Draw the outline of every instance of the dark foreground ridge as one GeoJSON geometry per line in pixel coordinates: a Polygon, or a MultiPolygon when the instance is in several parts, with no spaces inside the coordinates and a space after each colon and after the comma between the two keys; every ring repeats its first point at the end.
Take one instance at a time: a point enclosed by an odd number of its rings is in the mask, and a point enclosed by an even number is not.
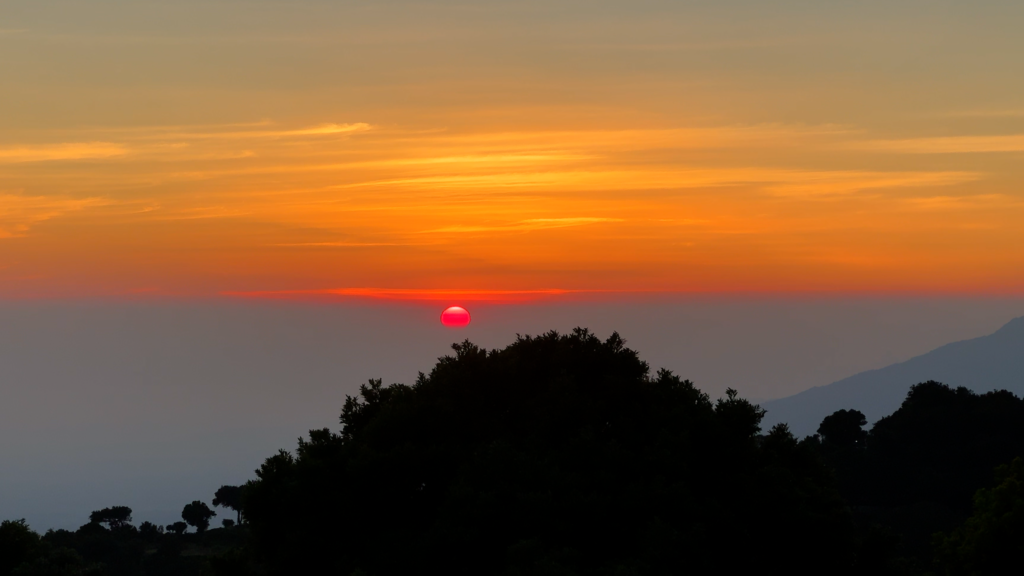
{"type": "Polygon", "coordinates": [[[487,351],[464,341],[411,386],[372,381],[341,410],[341,431],[315,430],[295,450],[270,456],[244,487],[219,489],[214,503],[240,508],[239,525],[206,531],[211,511],[199,500],[184,507],[183,522],[160,530],[145,523],[136,530],[125,507],[102,509],[78,532],[49,532],[41,538],[19,522],[5,522],[0,532],[0,576],[47,574],[169,574],[260,575],[323,574],[378,576],[418,574],[484,575],[857,574],[1001,574],[1024,554],[1024,464],[1017,457],[1024,454],[1024,402],[1006,391],[982,395],[930,381],[913,387],[900,409],[868,431],[863,413],[844,409],[825,418],[815,435],[798,441],[783,423],[763,433],[759,425],[764,412],[732,391],[716,401],[667,370],[653,374],[616,333],[604,341],[579,328],[572,333],[522,337],[504,349],[487,351]]]}

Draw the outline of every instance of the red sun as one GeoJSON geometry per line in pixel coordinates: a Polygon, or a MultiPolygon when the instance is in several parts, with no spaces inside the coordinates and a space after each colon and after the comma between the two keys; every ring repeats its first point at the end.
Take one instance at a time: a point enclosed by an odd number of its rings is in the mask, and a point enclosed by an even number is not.
{"type": "Polygon", "coordinates": [[[470,323],[471,319],[469,312],[465,308],[458,306],[452,306],[445,309],[441,315],[441,321],[444,326],[449,327],[465,327],[470,323]]]}

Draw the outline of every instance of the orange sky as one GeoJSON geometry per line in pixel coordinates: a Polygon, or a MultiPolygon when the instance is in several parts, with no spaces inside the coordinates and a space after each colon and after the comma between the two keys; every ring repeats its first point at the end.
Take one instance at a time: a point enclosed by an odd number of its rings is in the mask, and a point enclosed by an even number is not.
{"type": "Polygon", "coordinates": [[[609,2],[577,19],[572,12],[529,2],[382,6],[267,3],[247,12],[231,2],[186,3],[174,8],[143,2],[110,21],[74,13],[55,16],[24,2],[8,9],[0,35],[0,107],[0,298],[264,295],[520,301],[538,298],[673,292],[918,293],[1021,294],[1024,286],[1024,111],[1019,105],[1022,42],[1003,21],[1021,13],[1010,3],[994,2],[972,20],[945,3],[920,19],[912,10],[804,13],[795,2],[774,16],[744,2],[727,3],[721,12],[642,2],[632,9],[609,2]]]}

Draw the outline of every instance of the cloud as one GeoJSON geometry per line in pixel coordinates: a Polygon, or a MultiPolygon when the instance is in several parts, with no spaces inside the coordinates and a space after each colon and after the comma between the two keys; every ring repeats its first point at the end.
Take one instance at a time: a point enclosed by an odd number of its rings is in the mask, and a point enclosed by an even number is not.
{"type": "Polygon", "coordinates": [[[1024,203],[1009,196],[1001,194],[978,194],[980,195],[961,196],[945,195],[911,198],[907,198],[903,200],[906,205],[917,210],[963,210],[975,208],[985,208],[1015,206],[1019,207],[1024,203]]]}
{"type": "MultiPolygon", "coordinates": [[[[358,133],[368,131],[373,128],[370,124],[358,122],[342,124],[328,123],[297,129],[272,130],[262,129],[219,131],[214,129],[204,130],[182,131],[182,128],[168,127],[155,127],[148,134],[144,133],[132,138],[148,140],[174,140],[178,139],[193,140],[211,140],[264,139],[337,135],[358,133]]],[[[266,123],[258,123],[251,126],[263,128],[266,123]]]]}
{"type": "Polygon", "coordinates": [[[950,186],[977,180],[983,175],[972,172],[882,172],[860,171],[792,171],[778,175],[773,183],[766,188],[776,196],[806,197],[850,194],[865,190],[943,186],[950,186]]]}
{"type": "Polygon", "coordinates": [[[67,160],[96,159],[108,158],[127,154],[128,150],[124,145],[106,142],[82,142],[80,143],[69,143],[34,145],[20,145],[4,147],[0,147],[0,163],[16,163],[67,160]]]}
{"type": "Polygon", "coordinates": [[[756,167],[667,169],[655,167],[640,167],[630,170],[555,171],[419,177],[362,182],[341,186],[347,188],[370,186],[415,188],[419,189],[476,190],[482,195],[493,195],[496,189],[539,188],[550,192],[563,191],[613,191],[675,189],[745,185],[759,187],[779,196],[801,196],[846,194],[868,189],[953,185],[980,179],[980,173],[958,171],[918,172],[844,171],[761,168],[756,167]]]}
{"type": "Polygon", "coordinates": [[[981,136],[968,136],[925,138],[894,140],[878,140],[856,145],[855,147],[873,151],[900,153],[927,154],[1015,152],[1024,152],[1024,133],[1013,135],[981,136]]]}
{"type": "Polygon", "coordinates": [[[480,225],[452,226],[422,231],[422,233],[466,233],[500,231],[525,231],[560,228],[579,226],[598,223],[619,222],[624,220],[617,218],[587,217],[569,217],[567,218],[539,218],[522,220],[504,225],[486,226],[480,225]]]}
{"type": "Polygon", "coordinates": [[[994,109],[990,110],[972,110],[952,112],[945,114],[946,116],[955,117],[997,118],[1001,118],[1024,117],[1024,109],[994,109]]]}
{"type": "Polygon", "coordinates": [[[110,201],[100,198],[81,198],[26,196],[0,193],[0,239],[24,236],[32,226],[68,213],[82,210],[87,208],[108,205],[110,201]]]}

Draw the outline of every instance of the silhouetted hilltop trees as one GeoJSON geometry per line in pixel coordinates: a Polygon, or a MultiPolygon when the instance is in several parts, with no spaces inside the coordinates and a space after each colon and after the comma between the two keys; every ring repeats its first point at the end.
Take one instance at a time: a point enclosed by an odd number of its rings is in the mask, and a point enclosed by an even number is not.
{"type": "MultiPolygon", "coordinates": [[[[176,522],[170,531],[144,521],[137,528],[131,524],[132,509],[124,506],[115,506],[90,513],[89,522],[76,530],[49,530],[42,536],[31,530],[24,520],[0,522],[0,576],[167,576],[215,574],[214,567],[222,556],[227,556],[241,547],[245,537],[244,527],[186,533],[187,522],[176,522]]],[[[191,516],[201,529],[204,518],[207,526],[212,512],[204,503],[197,501],[185,506],[183,516],[191,516]]]]}
{"type": "Polygon", "coordinates": [[[236,512],[236,522],[240,524],[242,521],[241,513],[242,507],[242,487],[238,486],[222,485],[215,493],[212,505],[228,508],[236,512]]]}
{"type": "Polygon", "coordinates": [[[978,490],[974,498],[974,513],[962,526],[950,534],[937,537],[939,567],[948,575],[996,574],[1005,573],[1008,567],[1020,571],[1024,552],[1024,460],[1017,458],[1011,464],[1000,466],[996,471],[996,485],[992,488],[978,490]]]}
{"type": "MultiPolygon", "coordinates": [[[[979,394],[962,387],[952,388],[939,382],[929,381],[912,386],[900,408],[892,414],[879,420],[868,433],[862,430],[866,422],[857,410],[841,410],[825,418],[819,430],[822,455],[835,472],[843,496],[855,507],[856,517],[862,525],[883,527],[899,545],[896,554],[904,555],[921,570],[927,569],[935,549],[936,533],[956,531],[971,512],[973,497],[976,506],[982,490],[991,486],[993,470],[1024,454],[1024,401],[1005,390],[979,394]]],[[[1024,531],[1017,531],[1018,538],[1024,539],[1024,531]]],[[[943,556],[947,561],[954,556],[950,553],[943,556]]],[[[999,573],[982,571],[978,574],[999,573]]]]}
{"type": "Polygon", "coordinates": [[[212,503],[235,511],[240,525],[208,530],[214,511],[198,500],[184,506],[181,520],[164,528],[145,521],[135,528],[130,507],[116,506],[93,512],[82,528],[36,534],[21,519],[0,522],[0,576],[117,576],[337,574],[343,576],[384,576],[409,574],[544,575],[780,574],[981,576],[1018,573],[1024,547],[1024,401],[1005,391],[981,394],[931,381],[913,385],[899,409],[866,431],[866,416],[857,409],[842,409],[823,419],[816,434],[798,441],[783,423],[765,432],[759,428],[764,411],[730,391],[716,401],[665,369],[653,374],[616,333],[603,341],[581,328],[571,333],[521,337],[504,349],[484,350],[465,340],[410,386],[372,380],[342,407],[340,431],[312,430],[293,453],[282,450],[267,459],[245,486],[221,486],[212,503]]]}
{"type": "Polygon", "coordinates": [[[412,386],[372,381],[343,406],[341,432],[312,431],[293,455],[283,451],[267,460],[244,491],[244,511],[253,539],[252,549],[270,574],[516,574],[843,573],[854,563],[850,516],[810,443],[799,443],[783,425],[759,438],[761,410],[732,392],[715,403],[688,382],[663,369],[654,375],[616,333],[604,341],[579,328],[571,334],[522,337],[504,349],[487,351],[465,341],[412,386]]]}
{"type": "Polygon", "coordinates": [[[989,484],[994,468],[1024,454],[1024,401],[1005,390],[979,394],[962,387],[954,388],[930,380],[911,387],[906,399],[896,412],[878,421],[871,430],[867,440],[868,454],[867,501],[881,505],[896,505],[914,502],[933,502],[947,506],[961,514],[969,512],[974,491],[989,484]]]}

